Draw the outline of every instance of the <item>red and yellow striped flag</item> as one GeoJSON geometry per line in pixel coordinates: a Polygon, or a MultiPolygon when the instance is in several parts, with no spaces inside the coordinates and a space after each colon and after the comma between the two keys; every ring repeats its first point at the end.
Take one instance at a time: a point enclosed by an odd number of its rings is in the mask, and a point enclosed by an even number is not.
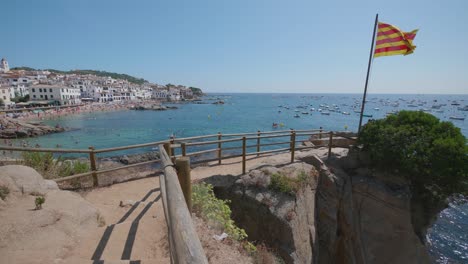
{"type": "Polygon", "coordinates": [[[418,30],[414,30],[410,32],[404,32],[392,25],[384,23],[378,22],[378,30],[376,43],[376,47],[374,53],[374,57],[386,56],[399,55],[407,55],[412,54],[416,47],[412,43],[418,30]]]}

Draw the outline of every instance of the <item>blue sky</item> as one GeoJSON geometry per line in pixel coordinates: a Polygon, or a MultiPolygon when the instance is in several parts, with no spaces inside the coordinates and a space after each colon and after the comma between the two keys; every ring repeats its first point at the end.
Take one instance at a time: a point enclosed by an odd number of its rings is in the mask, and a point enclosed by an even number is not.
{"type": "Polygon", "coordinates": [[[374,60],[369,89],[369,93],[468,93],[468,0],[431,1],[423,0],[401,1],[307,1],[245,0],[227,1],[219,0],[177,1],[137,0],[133,1],[80,0],[4,1],[1,5],[3,26],[1,28],[0,57],[6,57],[12,66],[28,66],[37,68],[74,69],[95,69],[131,74],[160,84],[173,83],[199,87],[209,92],[246,92],[361,93],[363,89],[375,14],[379,12],[379,20],[395,25],[406,31],[420,28],[414,43],[418,46],[415,53],[409,56],[380,57],[374,60]]]}

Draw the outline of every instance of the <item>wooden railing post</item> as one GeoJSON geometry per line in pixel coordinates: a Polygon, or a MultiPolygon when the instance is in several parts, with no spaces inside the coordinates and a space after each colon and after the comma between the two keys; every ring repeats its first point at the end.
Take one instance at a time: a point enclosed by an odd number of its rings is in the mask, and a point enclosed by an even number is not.
{"type": "Polygon", "coordinates": [[[185,157],[186,155],[186,144],[184,141],[182,144],[181,142],[181,146],[182,156],[185,157]]]}
{"type": "Polygon", "coordinates": [[[175,164],[179,181],[188,209],[191,214],[192,211],[192,203],[191,199],[192,195],[191,176],[190,171],[190,159],[187,157],[182,157],[177,159],[176,160],[176,164],[175,164]]]}
{"type": "Polygon", "coordinates": [[[260,151],[260,137],[261,133],[259,129],[257,132],[258,139],[257,137],[257,158],[259,155],[258,151],[259,153],[260,151]]]}
{"type": "MultiPolygon", "coordinates": [[[[220,166],[222,159],[222,143],[220,142],[218,142],[218,163],[220,166]]],[[[221,132],[218,132],[218,141],[221,141],[222,137],[222,136],[221,132]]]]}
{"type": "Polygon", "coordinates": [[[291,163],[293,163],[294,162],[295,154],[296,136],[296,134],[294,130],[292,130],[291,133],[291,141],[290,145],[291,151],[291,163]]]}
{"type": "Polygon", "coordinates": [[[323,138],[322,137],[322,132],[323,128],[321,126],[320,128],[319,139],[323,138]]]}
{"type": "Polygon", "coordinates": [[[92,172],[93,182],[93,186],[96,187],[98,186],[98,180],[96,170],[96,160],[94,151],[94,147],[92,146],[90,146],[89,149],[92,152],[89,152],[90,164],[90,165],[92,172]]]}
{"type": "Polygon", "coordinates": [[[330,131],[329,146],[328,158],[329,158],[331,157],[332,149],[333,133],[334,132],[330,131]]]}
{"type": "Polygon", "coordinates": [[[246,139],[245,135],[242,139],[242,174],[245,174],[246,172],[246,139]]]}
{"type": "Polygon", "coordinates": [[[171,143],[164,143],[164,149],[165,149],[168,156],[170,157],[172,156],[172,152],[171,143]]]}

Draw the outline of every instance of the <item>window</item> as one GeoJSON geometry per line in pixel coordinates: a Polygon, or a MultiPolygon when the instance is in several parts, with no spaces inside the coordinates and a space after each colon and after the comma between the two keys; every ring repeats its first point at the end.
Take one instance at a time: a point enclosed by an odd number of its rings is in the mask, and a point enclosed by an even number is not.
{"type": "Polygon", "coordinates": [[[64,89],[62,87],[61,91],[64,92],[64,89]]]}
{"type": "Polygon", "coordinates": [[[43,95],[40,95],[40,98],[43,98],[43,95]]]}
{"type": "Polygon", "coordinates": [[[6,100],[6,96],[3,96],[3,99],[6,100]]]}
{"type": "Polygon", "coordinates": [[[35,88],[32,88],[32,92],[35,92],[35,88]]]}
{"type": "Polygon", "coordinates": [[[52,89],[50,87],[49,92],[52,92],[52,89]]]}
{"type": "Polygon", "coordinates": [[[50,95],[50,98],[54,98],[54,96],[52,95],[50,95]]]}
{"type": "Polygon", "coordinates": [[[42,88],[39,88],[39,92],[42,92],[42,88]]]}
{"type": "Polygon", "coordinates": [[[36,95],[33,95],[33,98],[36,98],[36,95]]]}
{"type": "Polygon", "coordinates": [[[2,90],[2,93],[5,93],[5,90],[2,90]]]}

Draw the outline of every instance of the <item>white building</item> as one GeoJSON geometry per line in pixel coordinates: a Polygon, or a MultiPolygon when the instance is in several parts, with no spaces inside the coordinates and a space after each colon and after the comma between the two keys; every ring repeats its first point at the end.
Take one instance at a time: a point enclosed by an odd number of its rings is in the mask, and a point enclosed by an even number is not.
{"type": "Polygon", "coordinates": [[[0,99],[2,99],[4,107],[5,106],[12,104],[11,99],[10,101],[10,96],[9,87],[0,86],[0,99]]]}
{"type": "Polygon", "coordinates": [[[75,105],[81,103],[80,94],[80,89],[78,88],[59,85],[36,85],[29,87],[30,100],[35,101],[57,101],[61,105],[75,105]]]}
{"type": "Polygon", "coordinates": [[[27,86],[23,84],[18,84],[14,85],[10,85],[10,98],[23,97],[29,94],[29,90],[27,86]]]}
{"type": "Polygon", "coordinates": [[[168,91],[164,89],[156,88],[154,88],[152,92],[152,97],[153,99],[162,100],[167,100],[168,96],[168,91]]]}
{"type": "Polygon", "coordinates": [[[9,71],[10,71],[10,70],[7,60],[5,58],[1,58],[3,59],[0,62],[0,73],[5,73],[9,71]]]}

